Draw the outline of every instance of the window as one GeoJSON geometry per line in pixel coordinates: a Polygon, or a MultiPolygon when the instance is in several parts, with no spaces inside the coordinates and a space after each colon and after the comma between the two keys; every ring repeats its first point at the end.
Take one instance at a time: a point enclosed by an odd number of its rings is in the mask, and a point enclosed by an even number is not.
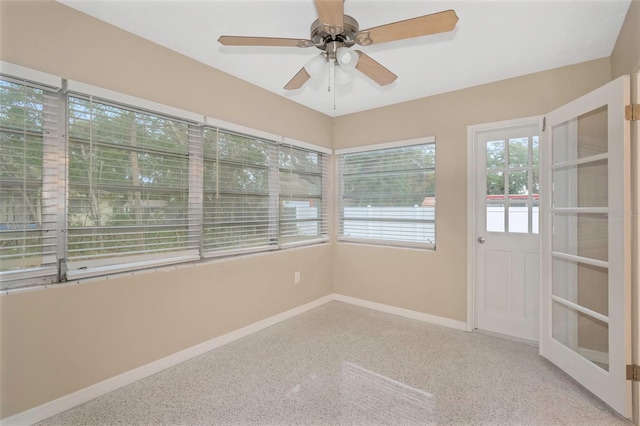
{"type": "Polygon", "coordinates": [[[539,230],[539,139],[536,126],[524,126],[526,127],[507,130],[511,136],[503,139],[492,139],[486,141],[486,231],[491,232],[525,233],[537,234],[539,230]]]}
{"type": "Polygon", "coordinates": [[[198,243],[190,232],[189,199],[189,125],[178,120],[79,95],[69,95],[68,100],[68,150],[69,158],[67,234],[67,257],[69,273],[80,272],[105,265],[141,262],[159,258],[166,262],[168,258],[185,255],[188,250],[197,250],[198,243]]]}
{"type": "Polygon", "coordinates": [[[0,76],[0,286],[3,290],[142,269],[211,257],[277,249],[293,245],[317,243],[328,239],[328,195],[330,150],[239,126],[210,119],[196,114],[73,81],[66,81],[66,92],[61,91],[63,79],[2,62],[2,67],[24,77],[0,76]]]}
{"type": "Polygon", "coordinates": [[[277,248],[277,227],[275,205],[277,178],[272,172],[278,145],[274,142],[214,128],[204,128],[204,222],[203,249],[204,253],[224,254],[229,251],[253,251],[277,248]]]}
{"type": "Polygon", "coordinates": [[[343,150],[338,152],[338,170],[340,182],[340,203],[338,215],[340,219],[339,239],[344,241],[348,241],[435,248],[435,144],[432,138],[391,144],[378,149],[374,146],[355,150],[343,150]]]}
{"type": "Polygon", "coordinates": [[[328,189],[328,174],[329,163],[327,154],[295,146],[282,144],[279,150],[279,180],[280,184],[279,205],[279,227],[281,244],[293,244],[327,237],[327,208],[326,204],[328,189]]]}
{"type": "Polygon", "coordinates": [[[22,285],[21,280],[27,279],[37,283],[51,282],[57,279],[57,259],[59,206],[58,199],[59,145],[56,132],[58,109],[58,95],[49,88],[38,86],[24,80],[15,80],[3,77],[0,81],[0,280],[4,289],[22,285]]]}

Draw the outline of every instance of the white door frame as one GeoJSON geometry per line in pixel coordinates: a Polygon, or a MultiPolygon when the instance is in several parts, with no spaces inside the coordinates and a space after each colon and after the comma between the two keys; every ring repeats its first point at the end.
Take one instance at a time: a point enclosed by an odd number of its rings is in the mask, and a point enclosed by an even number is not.
{"type": "MultiPolygon", "coordinates": [[[[477,146],[474,142],[476,133],[488,130],[494,129],[536,124],[542,128],[541,124],[542,116],[534,116],[523,118],[468,126],[467,131],[467,322],[467,331],[472,331],[476,328],[475,319],[476,283],[475,259],[476,255],[476,238],[477,234],[476,223],[476,201],[477,193],[474,178],[477,172],[476,167],[477,146]]],[[[542,137],[539,142],[542,143],[542,137]]]]}

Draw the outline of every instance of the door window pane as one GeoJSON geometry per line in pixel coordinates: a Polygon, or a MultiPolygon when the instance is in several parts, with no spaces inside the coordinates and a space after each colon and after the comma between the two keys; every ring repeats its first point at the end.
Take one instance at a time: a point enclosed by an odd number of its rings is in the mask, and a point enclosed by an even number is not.
{"type": "Polygon", "coordinates": [[[553,207],[557,208],[568,207],[607,207],[608,203],[608,163],[606,159],[582,164],[575,166],[558,168],[553,173],[553,207]]]}
{"type": "Polygon", "coordinates": [[[491,141],[487,142],[486,153],[486,160],[487,168],[505,168],[505,140],[499,140],[497,141],[491,141]]]}
{"type": "Polygon", "coordinates": [[[486,206],[486,230],[489,232],[505,232],[505,203],[488,203],[486,206]]]}
{"type": "MultiPolygon", "coordinates": [[[[529,184],[528,179],[528,175],[527,171],[519,171],[515,172],[509,172],[509,191],[510,199],[517,199],[520,197],[511,197],[511,195],[523,195],[525,196],[529,194],[528,187],[529,184]]],[[[528,197],[524,197],[525,200],[528,197]]]]}
{"type": "Polygon", "coordinates": [[[487,175],[487,195],[495,195],[504,197],[505,191],[505,178],[503,172],[489,172],[487,175]]]}
{"type": "Polygon", "coordinates": [[[568,213],[555,213],[553,216],[553,226],[552,251],[563,253],[604,261],[608,261],[608,218],[606,214],[568,213]]]}
{"type": "Polygon", "coordinates": [[[532,206],[532,233],[534,234],[538,234],[539,232],[539,206],[536,201],[536,203],[532,206]]]}
{"type": "Polygon", "coordinates": [[[608,109],[606,105],[602,107],[582,115],[575,119],[563,123],[553,128],[553,164],[587,157],[599,154],[606,153],[608,149],[608,109]]]}
{"type": "Polygon", "coordinates": [[[595,364],[599,367],[607,371],[609,370],[608,347],[609,333],[608,324],[554,301],[552,302],[552,337],[556,340],[579,354],[595,364]]]}
{"type": "Polygon", "coordinates": [[[522,137],[522,138],[509,139],[509,168],[527,167],[528,165],[529,137],[522,137]]]}
{"type": "Polygon", "coordinates": [[[509,216],[508,220],[509,224],[509,232],[516,233],[529,233],[529,210],[526,203],[512,203],[509,207],[509,216]]]}
{"type": "Polygon", "coordinates": [[[608,269],[590,265],[584,263],[563,259],[553,258],[552,263],[552,275],[553,279],[552,294],[604,315],[608,315],[608,269]]]}

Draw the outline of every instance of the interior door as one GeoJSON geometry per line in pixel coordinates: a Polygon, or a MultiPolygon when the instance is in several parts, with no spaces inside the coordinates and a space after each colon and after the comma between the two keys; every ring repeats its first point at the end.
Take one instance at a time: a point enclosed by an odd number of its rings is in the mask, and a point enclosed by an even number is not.
{"type": "Polygon", "coordinates": [[[538,341],[539,327],[539,125],[539,119],[529,119],[519,123],[508,123],[496,124],[492,127],[475,131],[473,139],[475,156],[475,227],[476,232],[474,278],[475,293],[474,322],[475,328],[532,341],[538,341]]]}
{"type": "Polygon", "coordinates": [[[630,361],[630,216],[630,173],[629,124],[624,117],[624,106],[629,103],[629,79],[626,75],[548,114],[541,149],[541,243],[541,317],[540,354],[547,358],[620,413],[628,417],[631,413],[630,382],[626,382],[626,366],[630,361]]]}

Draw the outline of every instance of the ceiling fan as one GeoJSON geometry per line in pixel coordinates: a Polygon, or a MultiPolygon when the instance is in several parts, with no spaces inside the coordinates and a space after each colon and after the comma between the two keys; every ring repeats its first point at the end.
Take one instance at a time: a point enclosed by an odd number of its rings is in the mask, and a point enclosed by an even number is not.
{"type": "MultiPolygon", "coordinates": [[[[454,10],[449,10],[391,23],[359,31],[359,24],[353,17],[344,14],[343,0],[314,0],[319,17],[311,26],[309,39],[241,36],[222,35],[217,41],[225,46],[263,46],[307,48],[315,47],[323,51],[320,57],[311,60],[322,63],[330,61],[345,70],[357,69],[382,86],[390,84],[398,78],[395,74],[360,50],[348,50],[355,45],[364,46],[452,31],[459,20],[454,10]]],[[[283,87],[288,90],[300,89],[311,78],[310,67],[305,66],[283,87]]]]}

